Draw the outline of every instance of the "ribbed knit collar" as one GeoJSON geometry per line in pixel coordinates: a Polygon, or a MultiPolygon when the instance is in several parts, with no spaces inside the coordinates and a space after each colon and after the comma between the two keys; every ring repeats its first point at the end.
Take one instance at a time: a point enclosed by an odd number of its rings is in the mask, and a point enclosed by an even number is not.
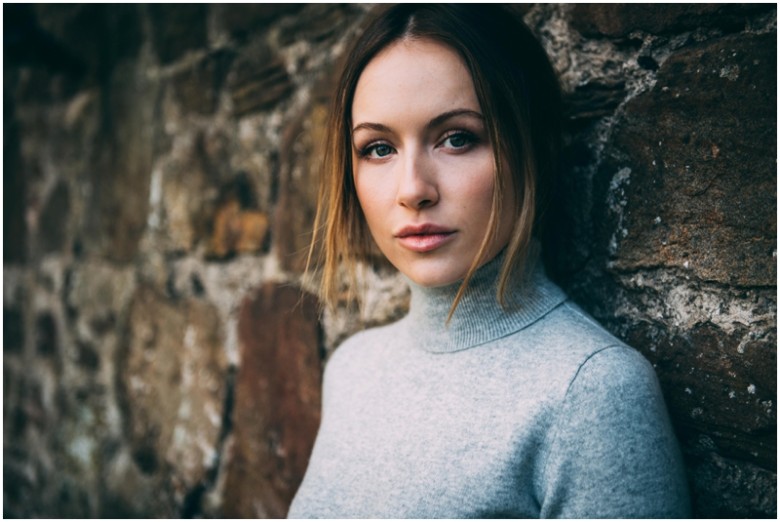
{"type": "Polygon", "coordinates": [[[437,353],[454,352],[481,345],[519,331],[533,323],[565,300],[567,295],[546,277],[539,254],[538,243],[532,243],[522,277],[515,277],[516,282],[507,289],[506,309],[502,308],[496,298],[497,282],[504,256],[503,252],[476,271],[450,321],[446,323],[447,317],[460,283],[434,288],[422,287],[410,281],[411,293],[410,311],[405,320],[415,344],[427,351],[437,353]]]}

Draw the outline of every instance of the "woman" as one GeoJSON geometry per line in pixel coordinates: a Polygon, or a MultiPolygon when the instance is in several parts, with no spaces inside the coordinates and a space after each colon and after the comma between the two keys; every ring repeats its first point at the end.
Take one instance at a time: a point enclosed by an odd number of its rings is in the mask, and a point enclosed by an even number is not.
{"type": "Polygon", "coordinates": [[[355,263],[369,256],[372,240],[395,267],[406,276],[413,291],[409,315],[396,323],[357,334],[340,346],[326,366],[322,422],[307,473],[288,514],[291,518],[642,517],[684,517],[689,514],[687,491],[680,457],[653,369],[642,356],[603,330],[546,278],[538,253],[539,209],[544,207],[557,155],[559,100],[556,78],[542,49],[522,23],[500,7],[400,5],[383,11],[366,29],[349,54],[330,123],[327,169],[319,215],[324,247],[323,297],[332,304],[339,298],[338,267],[354,272],[355,263]]]}

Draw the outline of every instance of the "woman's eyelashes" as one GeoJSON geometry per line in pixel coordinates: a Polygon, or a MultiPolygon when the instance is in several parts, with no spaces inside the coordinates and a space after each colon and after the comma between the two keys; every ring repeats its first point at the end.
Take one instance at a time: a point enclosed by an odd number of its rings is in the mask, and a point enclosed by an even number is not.
{"type": "MultiPolygon", "coordinates": [[[[464,152],[469,150],[480,141],[479,137],[474,133],[466,130],[459,129],[446,132],[442,138],[435,144],[435,148],[439,148],[451,152],[464,152]]],[[[384,141],[373,141],[358,149],[358,153],[359,157],[371,160],[379,160],[384,159],[396,152],[396,148],[384,141]]]]}
{"type": "Polygon", "coordinates": [[[373,142],[358,150],[360,158],[375,159],[383,159],[396,151],[392,146],[384,142],[373,142]]]}
{"type": "Polygon", "coordinates": [[[472,132],[464,130],[456,130],[446,133],[439,146],[446,149],[451,149],[455,151],[462,151],[470,149],[475,144],[479,141],[478,137],[472,132]]]}

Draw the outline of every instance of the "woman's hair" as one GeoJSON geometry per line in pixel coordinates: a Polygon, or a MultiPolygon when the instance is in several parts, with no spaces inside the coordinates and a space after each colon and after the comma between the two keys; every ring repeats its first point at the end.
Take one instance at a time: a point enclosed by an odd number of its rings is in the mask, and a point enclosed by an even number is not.
{"type": "Polygon", "coordinates": [[[367,260],[372,249],[372,240],[356,194],[352,161],[351,110],[357,83],[364,68],[378,53],[395,42],[406,39],[428,39],[447,45],[459,54],[471,75],[492,147],[496,170],[490,219],[484,240],[455,297],[450,314],[454,311],[476,269],[482,264],[492,238],[498,233],[501,196],[504,190],[513,190],[517,204],[514,224],[498,280],[497,299],[503,305],[512,273],[521,269],[532,234],[539,234],[540,216],[547,205],[555,174],[560,138],[560,92],[556,76],[541,45],[514,12],[496,5],[438,5],[402,4],[383,9],[371,20],[348,54],[335,95],[329,118],[319,201],[307,267],[311,265],[314,252],[318,251],[323,270],[320,286],[321,297],[328,306],[335,306],[344,296],[339,271],[346,268],[351,283],[345,292],[348,298],[358,297],[355,288],[357,263],[367,260]]]}

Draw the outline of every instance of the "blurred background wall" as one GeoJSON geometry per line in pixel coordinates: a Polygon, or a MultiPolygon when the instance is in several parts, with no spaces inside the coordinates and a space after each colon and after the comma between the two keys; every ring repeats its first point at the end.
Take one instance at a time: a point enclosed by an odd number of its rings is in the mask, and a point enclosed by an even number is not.
{"type": "MultiPolygon", "coordinates": [[[[304,471],[318,421],[322,363],[344,337],[365,324],[381,324],[404,315],[408,289],[381,261],[366,274],[368,310],[361,318],[350,305],[318,319],[317,301],[301,274],[312,216],[325,114],[337,62],[369,8],[356,5],[179,5],[4,5],[3,148],[3,429],[5,517],[283,517],[304,471]]],[[[561,284],[604,325],[644,353],[655,364],[684,450],[697,516],[768,517],[776,516],[776,5],[598,5],[527,5],[516,8],[543,41],[561,75],[567,102],[567,174],[557,190],[560,224],[553,267],[561,284]]]]}

